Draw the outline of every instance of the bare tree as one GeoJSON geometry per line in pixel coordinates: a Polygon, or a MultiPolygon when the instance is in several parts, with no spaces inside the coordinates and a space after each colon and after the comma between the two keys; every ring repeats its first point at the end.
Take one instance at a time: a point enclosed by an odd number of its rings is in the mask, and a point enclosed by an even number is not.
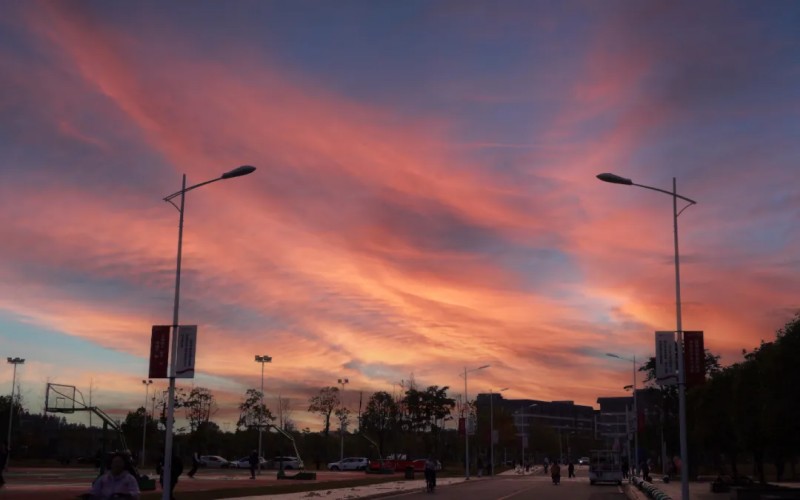
{"type": "Polygon", "coordinates": [[[237,424],[237,429],[245,429],[256,428],[265,425],[274,420],[274,417],[266,406],[263,404],[262,393],[255,389],[247,389],[244,400],[239,404],[240,415],[237,424]]]}
{"type": "Polygon", "coordinates": [[[339,388],[332,386],[320,388],[319,394],[310,398],[310,403],[308,411],[319,414],[323,418],[324,424],[324,434],[326,438],[329,436],[331,416],[336,408],[340,406],[339,388]]]}
{"type": "Polygon", "coordinates": [[[284,398],[280,395],[278,395],[278,420],[280,428],[286,431],[290,431],[295,430],[296,426],[292,418],[293,410],[291,407],[291,402],[290,398],[284,398]]]}
{"type": "Polygon", "coordinates": [[[216,399],[211,390],[203,387],[193,387],[182,403],[186,413],[186,417],[189,421],[191,431],[194,432],[203,424],[207,424],[211,418],[218,410],[216,399]]]}

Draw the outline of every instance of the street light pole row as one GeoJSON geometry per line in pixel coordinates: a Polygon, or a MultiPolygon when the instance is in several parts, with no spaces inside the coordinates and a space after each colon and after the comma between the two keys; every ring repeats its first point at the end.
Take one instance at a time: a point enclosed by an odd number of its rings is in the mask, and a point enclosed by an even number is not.
{"type": "Polygon", "coordinates": [[[634,462],[630,466],[635,470],[638,466],[639,444],[639,422],[637,388],[637,376],[636,378],[637,366],[635,354],[632,358],[625,357],[611,353],[606,353],[607,356],[625,361],[628,361],[632,362],[632,367],[633,383],[632,387],[633,399],[633,410],[635,417],[634,451],[633,456],[628,457],[634,462]]]}
{"type": "Polygon", "coordinates": [[[674,263],[675,267],[676,317],[676,327],[678,351],[678,377],[680,448],[681,462],[681,500],[689,500],[688,467],[688,455],[686,409],[685,371],[683,349],[682,312],[681,299],[678,218],[685,209],[698,202],[678,194],[676,178],[672,178],[672,192],[650,186],[634,183],[631,179],[608,173],[602,173],[596,177],[605,182],[623,185],[635,186],[669,195],[673,198],[674,263]],[[679,212],[678,207],[678,198],[688,203],[679,212]]]}

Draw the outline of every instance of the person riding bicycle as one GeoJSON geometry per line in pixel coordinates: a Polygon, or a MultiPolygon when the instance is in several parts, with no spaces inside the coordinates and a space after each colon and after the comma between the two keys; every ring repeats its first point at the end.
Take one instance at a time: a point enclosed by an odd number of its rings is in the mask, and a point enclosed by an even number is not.
{"type": "Polygon", "coordinates": [[[432,455],[425,461],[424,471],[426,482],[427,488],[431,493],[434,489],[436,484],[436,476],[437,462],[432,455]]]}

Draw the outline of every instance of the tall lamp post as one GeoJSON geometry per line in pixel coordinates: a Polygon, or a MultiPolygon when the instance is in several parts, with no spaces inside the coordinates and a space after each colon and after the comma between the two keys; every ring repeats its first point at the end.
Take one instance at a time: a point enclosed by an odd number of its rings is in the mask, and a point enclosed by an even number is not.
{"type": "Polygon", "coordinates": [[[681,500],[689,500],[688,467],[688,455],[686,409],[685,372],[683,350],[683,338],[680,281],[680,266],[678,228],[678,217],[688,207],[698,202],[678,194],[677,189],[676,178],[673,177],[672,192],[665,190],[645,185],[637,184],[630,179],[609,173],[603,173],[596,176],[602,181],[617,184],[635,186],[666,194],[673,198],[674,259],[675,266],[676,300],[676,323],[677,343],[679,347],[678,366],[679,412],[680,445],[681,465],[681,500]],[[679,212],[678,207],[678,198],[688,203],[679,212]]]}
{"type": "MultiPolygon", "coordinates": [[[[340,468],[342,462],[344,458],[344,422],[342,418],[340,418],[340,468]]],[[[344,393],[345,385],[349,383],[349,378],[341,378],[337,380],[341,388],[340,404],[344,407],[344,393]]]]}
{"type": "Polygon", "coordinates": [[[171,478],[173,447],[174,408],[176,367],[177,359],[177,342],[179,322],[179,306],[182,248],[185,205],[185,196],[187,192],[205,185],[222,180],[248,175],[257,169],[252,166],[240,166],[215,178],[186,188],[186,174],[182,177],[182,189],[162,199],[173,205],[179,212],[179,227],[175,287],[172,330],[168,396],[163,475],[162,500],[171,500],[171,478]],[[180,197],[180,205],[176,204],[173,200],[180,197]]]}
{"type": "Polygon", "coordinates": [[[11,393],[9,408],[9,418],[6,444],[7,442],[7,453],[6,468],[8,467],[11,445],[11,437],[13,416],[16,379],[17,366],[25,363],[25,359],[17,357],[7,357],[7,363],[12,364],[13,366],[13,371],[11,393]]]}
{"type": "Polygon", "coordinates": [[[255,361],[261,364],[261,387],[260,391],[261,399],[261,411],[259,413],[259,423],[258,446],[258,457],[259,462],[258,473],[260,476],[262,472],[260,463],[262,455],[262,435],[264,424],[264,415],[263,411],[265,408],[264,397],[264,364],[272,362],[272,357],[265,355],[255,355],[255,361]]]}
{"type": "MultiPolygon", "coordinates": [[[[490,475],[494,476],[495,463],[494,462],[494,438],[493,415],[493,396],[494,394],[490,388],[490,454],[490,475]]],[[[504,392],[508,390],[508,387],[497,390],[497,394],[504,392]]]]}
{"type": "MultiPolygon", "coordinates": [[[[469,446],[469,436],[468,421],[469,415],[467,410],[465,413],[465,423],[464,427],[465,435],[465,479],[469,480],[470,476],[469,446]]],[[[464,380],[464,386],[465,390],[464,395],[464,409],[468,408],[468,387],[467,385],[468,373],[474,372],[488,368],[490,365],[487,364],[476,368],[470,369],[464,368],[463,376],[464,380]]]]}
{"type": "Polygon", "coordinates": [[[632,384],[633,400],[633,410],[635,418],[634,449],[634,453],[632,457],[630,457],[633,462],[631,465],[635,471],[638,466],[639,442],[639,425],[637,391],[637,379],[636,375],[637,367],[635,354],[632,358],[625,357],[612,353],[606,353],[607,356],[625,361],[630,361],[632,364],[633,386],[632,384]]]}
{"type": "Polygon", "coordinates": [[[142,441],[141,464],[143,469],[145,465],[146,441],[147,410],[148,396],[149,386],[154,382],[151,380],[142,380],[142,383],[145,387],[145,396],[143,408],[143,434],[142,441]]]}

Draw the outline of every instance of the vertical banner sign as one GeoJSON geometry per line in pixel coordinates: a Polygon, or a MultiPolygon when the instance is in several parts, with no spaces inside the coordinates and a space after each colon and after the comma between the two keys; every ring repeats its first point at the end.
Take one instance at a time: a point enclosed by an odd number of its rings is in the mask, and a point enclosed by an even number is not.
{"type": "Polygon", "coordinates": [[[155,325],[152,327],[151,340],[151,345],[149,367],[149,373],[148,378],[154,379],[157,378],[168,378],[167,374],[169,355],[169,344],[171,327],[167,325],[155,325]]]}
{"type": "Polygon", "coordinates": [[[671,331],[667,332],[655,332],[656,350],[656,381],[660,386],[677,385],[677,345],[675,339],[675,332],[671,331]]]}
{"type": "Polygon", "coordinates": [[[477,425],[476,424],[476,419],[475,415],[470,415],[470,416],[467,423],[467,427],[468,435],[473,436],[471,435],[475,435],[477,425]]]}
{"type": "Polygon", "coordinates": [[[196,339],[197,333],[197,325],[181,325],[178,330],[178,341],[176,371],[175,378],[194,378],[195,370],[196,339]]]}
{"type": "Polygon", "coordinates": [[[466,432],[466,426],[465,419],[464,417],[460,417],[458,421],[458,432],[460,436],[464,436],[466,432]]]}
{"type": "Polygon", "coordinates": [[[705,368],[704,339],[702,331],[684,331],[683,342],[684,340],[684,356],[685,380],[688,388],[703,384],[705,381],[705,368]]]}

